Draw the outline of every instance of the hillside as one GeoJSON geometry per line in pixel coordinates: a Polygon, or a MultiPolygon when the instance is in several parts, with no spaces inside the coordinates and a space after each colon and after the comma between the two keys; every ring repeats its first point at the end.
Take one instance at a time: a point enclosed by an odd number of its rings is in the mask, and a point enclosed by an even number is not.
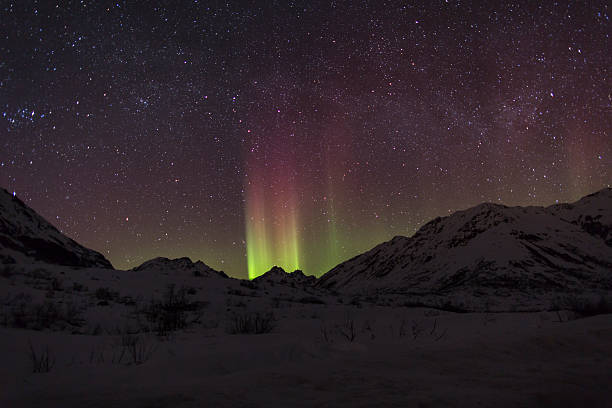
{"type": "Polygon", "coordinates": [[[493,294],[499,296],[534,295],[555,292],[580,292],[612,289],[612,189],[607,188],[573,203],[546,207],[510,207],[487,203],[441,218],[437,218],[426,224],[412,237],[398,236],[364,253],[338,265],[318,280],[317,287],[354,292],[399,292],[449,294],[462,292],[470,295],[493,294]]]}
{"type": "Polygon", "coordinates": [[[58,265],[86,267],[112,268],[112,264],[99,253],[84,247],[63,234],[19,199],[0,187],[0,263],[13,264],[45,263],[58,265]]]}

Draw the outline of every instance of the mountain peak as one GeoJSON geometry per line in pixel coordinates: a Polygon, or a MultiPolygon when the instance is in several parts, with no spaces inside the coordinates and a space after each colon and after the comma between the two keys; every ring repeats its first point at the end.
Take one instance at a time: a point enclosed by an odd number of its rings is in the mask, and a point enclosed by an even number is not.
{"type": "Polygon", "coordinates": [[[317,279],[313,276],[303,274],[303,271],[298,269],[292,272],[287,272],[281,267],[277,266],[273,266],[270,270],[263,274],[253,279],[253,281],[258,282],[271,282],[283,284],[305,284],[309,285],[314,283],[317,279]]]}
{"type": "Polygon", "coordinates": [[[132,269],[132,271],[136,271],[140,272],[144,271],[149,272],[187,272],[193,275],[205,277],[222,277],[227,278],[227,275],[222,271],[215,270],[199,260],[194,263],[189,257],[184,257],[172,259],[164,257],[158,257],[151,259],[132,269]]]}
{"type": "Polygon", "coordinates": [[[316,286],[341,290],[356,291],[386,290],[428,293],[455,293],[459,291],[482,293],[502,292],[510,296],[514,293],[528,297],[536,291],[553,292],[563,290],[612,289],[612,250],[612,189],[605,189],[581,199],[574,203],[545,207],[509,207],[492,203],[484,203],[428,222],[411,237],[398,236],[366,252],[338,265],[319,279],[316,286]]]}

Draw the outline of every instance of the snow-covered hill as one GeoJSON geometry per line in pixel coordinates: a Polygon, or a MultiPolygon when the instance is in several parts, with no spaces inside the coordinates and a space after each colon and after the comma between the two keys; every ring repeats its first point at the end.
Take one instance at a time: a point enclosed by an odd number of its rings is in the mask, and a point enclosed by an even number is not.
{"type": "Polygon", "coordinates": [[[193,262],[188,258],[186,257],[174,259],[170,259],[163,257],[158,257],[145,262],[139,266],[132,269],[133,271],[146,272],[160,272],[167,273],[186,272],[189,274],[200,277],[227,278],[227,275],[222,271],[217,271],[200,261],[193,262]]]}
{"type": "Polygon", "coordinates": [[[316,281],[316,277],[309,275],[305,275],[300,269],[290,273],[286,272],[282,267],[275,266],[262,275],[253,279],[254,282],[261,283],[269,283],[305,286],[312,286],[316,281]]]}
{"type": "Polygon", "coordinates": [[[85,267],[112,268],[112,264],[97,252],[86,248],[61,233],[52,225],[17,198],[4,189],[0,188],[0,263],[10,264],[17,263],[21,264],[38,263],[85,267]]]}
{"type": "Polygon", "coordinates": [[[441,218],[437,218],[426,224],[412,237],[399,236],[337,266],[317,280],[317,287],[353,292],[397,292],[451,294],[462,293],[472,296],[491,294],[498,296],[535,295],[554,292],[612,290],[612,189],[608,188],[586,197],[573,204],[565,204],[548,207],[509,207],[487,203],[441,218]]]}

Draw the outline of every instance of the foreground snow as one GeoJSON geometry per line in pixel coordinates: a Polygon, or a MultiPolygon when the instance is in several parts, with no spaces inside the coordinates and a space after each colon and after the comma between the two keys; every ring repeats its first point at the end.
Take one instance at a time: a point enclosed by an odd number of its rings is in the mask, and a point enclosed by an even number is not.
{"type": "Polygon", "coordinates": [[[254,284],[233,279],[203,278],[184,271],[118,271],[98,269],[56,270],[34,274],[30,268],[0,279],[0,291],[6,300],[28,292],[33,302],[75,303],[83,316],[79,324],[64,323],[42,330],[0,328],[1,363],[0,368],[0,407],[166,407],[347,406],[607,406],[612,397],[611,373],[612,314],[578,319],[570,312],[504,313],[461,313],[401,306],[401,298],[384,306],[316,290],[271,283],[254,284]],[[183,329],[157,335],[138,311],[152,298],[162,298],[169,284],[190,288],[188,300],[203,307],[189,314],[189,324],[183,329]],[[271,331],[261,334],[230,334],[238,316],[255,316],[273,316],[271,331]],[[39,356],[48,349],[53,364],[49,372],[33,373],[30,344],[39,356]],[[141,359],[135,363],[126,345],[132,339],[138,341],[141,359]]]}
{"type": "MultiPolygon", "coordinates": [[[[150,360],[140,365],[113,364],[109,360],[118,338],[111,336],[80,336],[12,330],[0,330],[1,347],[5,355],[1,369],[2,406],[93,407],[123,406],[129,407],[281,406],[606,406],[612,396],[609,374],[612,367],[609,345],[612,338],[612,315],[555,324],[551,314],[494,315],[437,315],[439,325],[448,331],[438,342],[426,333],[415,340],[410,334],[401,338],[391,333],[401,316],[432,322],[427,310],[369,310],[358,313],[360,332],[353,343],[337,338],[330,344],[322,340],[318,319],[288,319],[281,321],[277,332],[261,335],[228,335],[219,330],[199,330],[178,334],[170,340],[148,339],[157,348],[150,360]],[[28,340],[36,345],[49,344],[57,363],[49,374],[31,374],[27,355],[28,340]],[[361,329],[364,319],[370,319],[375,339],[361,329]],[[91,357],[97,351],[104,351],[105,361],[91,357]]],[[[337,309],[336,316],[345,311],[337,309]]]]}

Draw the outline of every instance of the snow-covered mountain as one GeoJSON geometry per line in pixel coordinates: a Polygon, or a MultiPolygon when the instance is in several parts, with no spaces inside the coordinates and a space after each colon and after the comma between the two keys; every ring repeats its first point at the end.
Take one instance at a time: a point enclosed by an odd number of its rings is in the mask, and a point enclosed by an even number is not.
{"type": "Polygon", "coordinates": [[[564,220],[581,226],[587,232],[592,235],[601,237],[605,241],[608,246],[612,246],[612,189],[608,188],[592,194],[591,194],[572,204],[562,204],[554,205],[548,208],[550,212],[564,220]]]}
{"type": "Polygon", "coordinates": [[[61,233],[57,229],[19,199],[0,187],[0,263],[10,264],[15,263],[25,264],[34,263],[44,263],[60,265],[86,267],[112,268],[111,264],[104,256],[97,252],[86,248],[61,233]]]}
{"type": "Polygon", "coordinates": [[[200,261],[192,262],[190,258],[185,257],[174,259],[170,259],[163,257],[158,257],[147,261],[131,270],[136,271],[144,271],[169,273],[186,272],[189,274],[200,277],[227,278],[227,275],[222,271],[218,271],[212,268],[200,261]]]}
{"type": "Polygon", "coordinates": [[[316,277],[309,275],[305,275],[300,269],[290,273],[286,272],[283,268],[274,265],[269,271],[253,279],[254,282],[271,283],[292,285],[290,284],[305,286],[312,286],[316,281],[316,277]]]}
{"type": "Polygon", "coordinates": [[[397,292],[450,294],[457,293],[511,296],[573,291],[612,290],[612,189],[607,188],[571,204],[564,204],[547,207],[510,207],[487,203],[441,218],[436,218],[425,225],[412,237],[398,236],[333,268],[317,281],[317,287],[354,292],[397,292]]]}

